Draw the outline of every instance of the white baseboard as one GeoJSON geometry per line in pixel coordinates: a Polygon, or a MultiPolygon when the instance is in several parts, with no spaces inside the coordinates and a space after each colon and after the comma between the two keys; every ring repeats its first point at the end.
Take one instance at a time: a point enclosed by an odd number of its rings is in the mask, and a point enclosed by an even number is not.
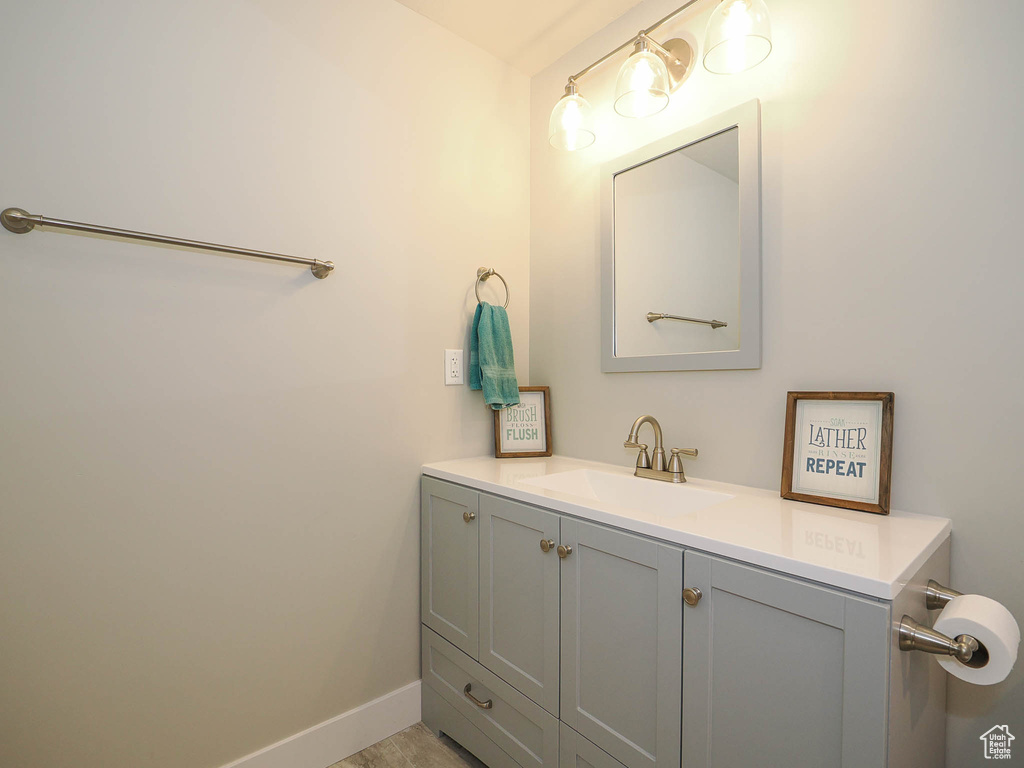
{"type": "Polygon", "coordinates": [[[226,765],[221,768],[325,768],[415,724],[421,719],[421,682],[417,681],[312,727],[226,765]]]}

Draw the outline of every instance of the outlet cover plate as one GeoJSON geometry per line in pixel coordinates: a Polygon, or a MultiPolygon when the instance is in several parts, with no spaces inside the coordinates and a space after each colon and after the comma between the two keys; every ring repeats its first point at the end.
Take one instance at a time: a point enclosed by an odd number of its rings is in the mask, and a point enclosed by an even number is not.
{"type": "Polygon", "coordinates": [[[445,385],[460,385],[464,384],[463,349],[446,349],[444,361],[444,381],[445,385]]]}

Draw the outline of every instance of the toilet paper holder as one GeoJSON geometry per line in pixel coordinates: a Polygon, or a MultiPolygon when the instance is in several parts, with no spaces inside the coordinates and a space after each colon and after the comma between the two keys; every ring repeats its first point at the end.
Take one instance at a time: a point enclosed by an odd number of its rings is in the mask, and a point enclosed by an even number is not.
{"type": "MultiPolygon", "coordinates": [[[[973,636],[964,634],[951,638],[915,620],[910,615],[903,615],[899,625],[898,644],[901,651],[920,651],[932,654],[953,656],[962,663],[973,668],[980,668],[987,664],[989,657],[987,649],[973,636]]],[[[963,594],[932,580],[928,580],[925,592],[925,605],[930,610],[938,610],[943,608],[954,598],[963,594]]]]}
{"type": "Polygon", "coordinates": [[[927,584],[925,592],[926,602],[926,608],[929,610],[940,610],[946,606],[953,598],[962,596],[964,594],[943,585],[931,578],[927,584]]]}

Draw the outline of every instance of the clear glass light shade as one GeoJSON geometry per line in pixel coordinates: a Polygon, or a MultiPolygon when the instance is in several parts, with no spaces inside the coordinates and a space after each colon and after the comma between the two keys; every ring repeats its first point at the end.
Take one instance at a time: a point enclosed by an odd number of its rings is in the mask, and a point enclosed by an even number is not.
{"type": "Polygon", "coordinates": [[[772,49],[770,16],[763,0],[722,0],[710,18],[705,37],[704,48],[704,66],[710,72],[720,74],[735,74],[752,68],[766,59],[772,49]]]}
{"type": "Polygon", "coordinates": [[[665,64],[660,57],[646,49],[646,45],[641,45],[625,62],[619,72],[616,85],[614,108],[617,113],[623,116],[638,118],[646,117],[660,112],[668,105],[670,84],[668,72],[665,64]]]}
{"type": "Polygon", "coordinates": [[[596,136],[593,130],[592,111],[589,103],[572,88],[567,88],[567,92],[556,104],[552,111],[549,122],[549,142],[555,148],[567,151],[573,151],[587,147],[594,143],[596,136]]]}

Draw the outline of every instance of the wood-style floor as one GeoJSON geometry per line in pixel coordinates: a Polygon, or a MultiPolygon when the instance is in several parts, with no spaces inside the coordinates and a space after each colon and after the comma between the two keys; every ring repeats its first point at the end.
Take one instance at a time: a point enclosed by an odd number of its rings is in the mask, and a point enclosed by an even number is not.
{"type": "Polygon", "coordinates": [[[438,739],[422,722],[403,731],[337,763],[329,768],[467,768],[487,768],[483,763],[445,735],[438,739]]]}

